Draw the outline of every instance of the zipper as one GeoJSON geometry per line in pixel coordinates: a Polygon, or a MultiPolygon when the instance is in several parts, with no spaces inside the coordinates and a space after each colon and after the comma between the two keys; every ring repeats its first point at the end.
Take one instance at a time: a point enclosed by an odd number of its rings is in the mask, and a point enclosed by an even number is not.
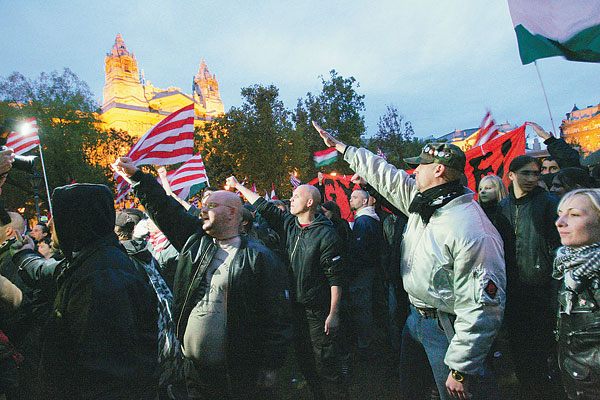
{"type": "Polygon", "coordinates": [[[302,236],[304,232],[304,228],[302,228],[300,233],[297,238],[294,248],[290,257],[290,265],[292,264],[293,258],[294,255],[297,247],[297,245],[301,236],[302,236]]]}
{"type": "Polygon", "coordinates": [[[176,336],[179,337],[179,330],[181,319],[185,309],[185,306],[189,297],[190,292],[193,285],[197,277],[198,273],[205,258],[209,251],[209,248],[207,248],[202,257],[195,272],[193,279],[190,282],[182,308],[178,318],[176,330],[176,336]]]}

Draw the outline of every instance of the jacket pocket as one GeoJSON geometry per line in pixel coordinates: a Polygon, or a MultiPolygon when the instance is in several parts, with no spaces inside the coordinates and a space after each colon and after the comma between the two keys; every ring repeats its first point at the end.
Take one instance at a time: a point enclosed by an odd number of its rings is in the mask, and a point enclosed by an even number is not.
{"type": "Polygon", "coordinates": [[[563,362],[561,366],[564,371],[572,378],[578,381],[584,381],[589,377],[591,368],[580,363],[568,357],[563,360],[563,362]]]}
{"type": "Polygon", "coordinates": [[[570,352],[574,354],[582,353],[590,350],[600,348],[600,324],[597,323],[586,328],[585,329],[575,330],[567,334],[567,345],[570,352]]]}

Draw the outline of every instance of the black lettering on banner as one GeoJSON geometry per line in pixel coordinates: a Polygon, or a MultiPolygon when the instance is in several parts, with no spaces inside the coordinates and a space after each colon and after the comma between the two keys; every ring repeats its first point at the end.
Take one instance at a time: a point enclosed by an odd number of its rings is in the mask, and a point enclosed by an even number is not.
{"type": "Polygon", "coordinates": [[[469,163],[473,169],[472,174],[475,181],[475,190],[479,190],[478,189],[479,184],[482,177],[494,172],[491,165],[488,165],[485,169],[480,169],[480,166],[483,160],[485,160],[492,156],[492,152],[488,152],[483,155],[478,157],[475,157],[469,160],[469,163]]]}
{"type": "Polygon", "coordinates": [[[498,168],[496,171],[496,175],[502,179],[504,175],[504,162],[513,145],[512,140],[513,139],[509,139],[504,142],[501,147],[501,152],[503,156],[503,159],[498,168]]]}

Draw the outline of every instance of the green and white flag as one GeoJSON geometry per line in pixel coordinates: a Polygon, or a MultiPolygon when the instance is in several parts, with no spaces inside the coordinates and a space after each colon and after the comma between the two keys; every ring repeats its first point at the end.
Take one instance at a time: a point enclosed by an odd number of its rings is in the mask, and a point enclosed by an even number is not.
{"type": "Polygon", "coordinates": [[[600,62],[600,0],[508,0],[510,12],[518,42],[520,56],[523,64],[528,64],[538,59],[556,56],[563,56],[573,61],[600,62]]]}

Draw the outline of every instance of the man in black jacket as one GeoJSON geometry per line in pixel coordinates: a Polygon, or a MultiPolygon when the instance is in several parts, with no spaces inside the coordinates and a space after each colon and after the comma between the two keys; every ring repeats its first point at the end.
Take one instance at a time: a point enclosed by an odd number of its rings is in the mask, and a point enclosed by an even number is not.
{"type": "Polygon", "coordinates": [[[358,349],[362,356],[372,356],[370,345],[372,341],[373,321],[373,291],[374,283],[379,279],[381,256],[381,248],[383,244],[382,233],[382,225],[374,207],[369,205],[370,195],[360,188],[352,192],[349,202],[351,209],[356,211],[355,218],[350,239],[349,252],[349,272],[350,316],[353,323],[354,333],[357,338],[358,349]]]}
{"type": "Polygon", "coordinates": [[[62,262],[44,258],[32,250],[32,241],[13,256],[13,261],[20,266],[20,274],[26,284],[56,295],[52,310],[42,333],[43,342],[40,367],[41,399],[152,399],[156,398],[158,385],[157,300],[145,277],[135,267],[114,233],[115,215],[113,195],[105,185],[73,184],[55,189],[52,196],[53,212],[53,237],[66,257],[62,262]]]}
{"type": "Polygon", "coordinates": [[[309,185],[302,185],[296,188],[290,202],[290,213],[286,213],[242,185],[232,175],[225,183],[241,192],[273,229],[279,234],[287,249],[295,293],[295,299],[293,303],[294,323],[294,343],[300,368],[316,398],[341,398],[347,395],[347,390],[342,381],[339,338],[340,304],[342,291],[343,269],[341,254],[341,242],[335,231],[332,223],[324,216],[316,213],[321,197],[317,188],[309,185]],[[315,367],[315,354],[318,363],[315,367]],[[328,386],[324,390],[323,383],[328,386]]]}
{"type": "Polygon", "coordinates": [[[289,294],[284,266],[275,259],[272,252],[257,242],[239,235],[242,205],[238,197],[231,192],[217,191],[211,194],[203,204],[201,219],[189,214],[176,200],[167,195],[152,175],[141,173],[128,158],[122,158],[112,165],[119,174],[132,181],[134,191],[152,219],[180,254],[174,280],[174,299],[173,314],[178,339],[183,343],[183,351],[186,358],[185,372],[189,398],[194,399],[216,398],[223,399],[257,399],[269,397],[275,378],[275,370],[284,364],[287,343],[291,337],[291,325],[289,321],[289,294]]]}
{"type": "Polygon", "coordinates": [[[500,211],[510,222],[515,234],[515,268],[507,272],[508,278],[505,318],[514,359],[516,374],[521,386],[522,399],[552,399],[561,388],[547,379],[552,374],[548,367],[548,359],[556,359],[555,342],[552,332],[555,326],[556,304],[556,282],[552,277],[553,259],[556,248],[560,245],[560,238],[554,222],[557,218],[556,210],[558,201],[555,197],[537,185],[540,174],[540,161],[529,156],[523,155],[515,158],[509,165],[510,195],[499,203],[500,211]]]}

